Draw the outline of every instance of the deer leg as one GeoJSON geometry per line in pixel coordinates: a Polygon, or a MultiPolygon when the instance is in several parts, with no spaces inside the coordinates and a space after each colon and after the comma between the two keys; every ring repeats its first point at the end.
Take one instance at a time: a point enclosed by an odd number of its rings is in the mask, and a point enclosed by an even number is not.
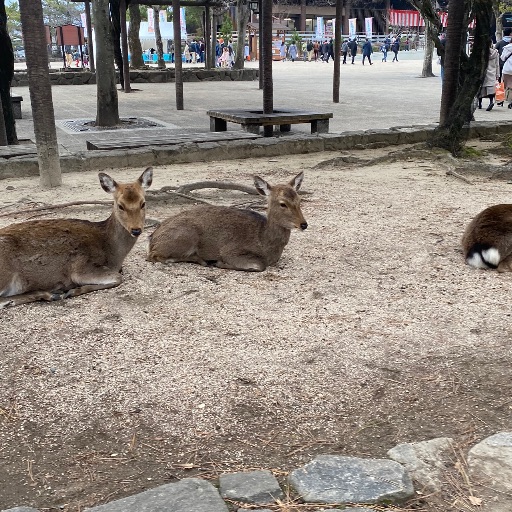
{"type": "Polygon", "coordinates": [[[244,271],[260,272],[265,270],[267,265],[265,261],[260,257],[254,254],[246,254],[244,255],[237,255],[229,256],[229,258],[224,258],[224,260],[219,260],[214,264],[219,268],[230,269],[244,271]]]}
{"type": "Polygon", "coordinates": [[[60,292],[37,291],[24,294],[15,295],[6,297],[0,298],[0,310],[8,307],[21,305],[38,301],[55,301],[64,298],[64,294],[60,292]]]}
{"type": "Polygon", "coordinates": [[[109,270],[107,271],[100,271],[96,273],[86,274],[78,274],[72,275],[72,281],[80,286],[72,288],[65,293],[62,298],[74,297],[91,292],[116,287],[120,285],[122,281],[122,277],[120,273],[109,270]]]}
{"type": "Polygon", "coordinates": [[[500,261],[496,270],[499,272],[508,272],[512,271],[512,254],[510,254],[500,261]]]}

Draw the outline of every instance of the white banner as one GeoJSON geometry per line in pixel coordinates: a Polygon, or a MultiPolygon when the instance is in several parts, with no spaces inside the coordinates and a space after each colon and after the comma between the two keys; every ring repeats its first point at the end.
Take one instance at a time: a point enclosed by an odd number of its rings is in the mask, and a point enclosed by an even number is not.
{"type": "Polygon", "coordinates": [[[148,8],[147,10],[148,20],[148,32],[150,33],[154,33],[154,12],[152,8],[148,8]]]}
{"type": "Polygon", "coordinates": [[[349,36],[351,39],[355,37],[356,35],[356,26],[357,18],[352,18],[348,20],[349,24],[349,36]]]}
{"type": "Polygon", "coordinates": [[[181,8],[180,9],[180,19],[181,39],[183,40],[187,40],[186,20],[185,15],[185,8],[183,7],[181,8]]]}
{"type": "Polygon", "coordinates": [[[365,18],[365,29],[367,39],[372,37],[373,29],[373,17],[368,17],[370,18],[365,18]]]}
{"type": "Polygon", "coordinates": [[[86,15],[85,13],[81,13],[81,26],[84,27],[84,37],[87,38],[87,28],[86,19],[86,15]]]}
{"type": "Polygon", "coordinates": [[[167,11],[165,10],[160,10],[159,13],[159,21],[162,22],[167,22],[167,11]]]}
{"type": "Polygon", "coordinates": [[[317,17],[317,21],[315,37],[318,40],[323,40],[325,32],[324,21],[323,17],[317,17]]]}

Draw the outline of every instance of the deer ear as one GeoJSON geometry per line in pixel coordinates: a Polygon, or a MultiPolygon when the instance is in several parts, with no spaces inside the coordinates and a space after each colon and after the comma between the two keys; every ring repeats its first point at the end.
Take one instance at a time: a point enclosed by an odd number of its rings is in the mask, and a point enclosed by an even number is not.
{"type": "Polygon", "coordinates": [[[100,172],[98,175],[99,177],[100,183],[103,189],[104,190],[109,193],[114,193],[114,192],[118,185],[117,184],[108,174],[100,172]]]}
{"type": "Polygon", "coordinates": [[[254,183],[255,187],[259,194],[266,196],[269,196],[272,188],[266,181],[259,177],[258,176],[254,176],[254,183]]]}
{"type": "Polygon", "coordinates": [[[153,178],[153,168],[148,166],[139,178],[138,180],[141,185],[143,189],[147,189],[151,186],[153,178]]]}
{"type": "Polygon", "coordinates": [[[304,177],[304,173],[303,171],[300,173],[294,178],[289,182],[289,185],[294,188],[297,192],[300,188],[304,177]]]}

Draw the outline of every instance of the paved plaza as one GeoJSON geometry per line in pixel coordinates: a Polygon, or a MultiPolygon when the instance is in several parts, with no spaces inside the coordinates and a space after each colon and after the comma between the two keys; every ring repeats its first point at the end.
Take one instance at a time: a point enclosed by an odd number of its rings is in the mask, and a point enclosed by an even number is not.
{"type": "MultiPolygon", "coordinates": [[[[426,79],[420,77],[424,52],[408,52],[400,51],[399,62],[391,62],[392,54],[388,55],[388,63],[381,62],[382,53],[374,53],[372,66],[362,64],[362,56],[358,55],[354,66],[349,63],[341,66],[340,104],[333,104],[332,99],[333,63],[296,61],[274,62],[273,68],[274,88],[274,109],[293,108],[334,112],[334,116],[330,123],[330,132],[335,133],[376,128],[430,124],[438,121],[441,91],[440,76],[426,79]]],[[[175,83],[157,83],[132,84],[137,90],[129,94],[119,91],[119,107],[121,117],[143,117],[157,121],[165,127],[140,130],[129,130],[129,137],[160,136],[209,131],[209,118],[206,114],[207,109],[239,108],[262,109],[262,92],[258,87],[258,82],[230,81],[226,82],[184,82],[184,111],[177,111],[175,107],[175,83]]],[[[81,119],[94,120],[96,113],[96,85],[63,85],[52,87],[58,139],[61,146],[61,154],[85,151],[87,138],[108,137],[107,133],[91,136],[91,132],[75,132],[64,126],[63,121],[81,119]]],[[[12,93],[22,95],[24,99],[22,106],[23,118],[17,121],[18,137],[34,139],[28,87],[15,87],[12,93]]],[[[488,100],[484,100],[484,109],[476,111],[476,120],[512,120],[512,110],[496,106],[491,112],[485,112],[488,100]]],[[[292,126],[292,132],[309,132],[309,124],[292,126]]],[[[440,68],[434,58],[433,70],[438,76],[440,68]]],[[[241,130],[238,125],[228,124],[228,130],[241,130]]],[[[257,63],[252,61],[247,67],[257,67],[257,63]]],[[[18,63],[15,68],[23,69],[24,63],[18,63]]],[[[122,134],[117,130],[116,138],[122,134]]]]}

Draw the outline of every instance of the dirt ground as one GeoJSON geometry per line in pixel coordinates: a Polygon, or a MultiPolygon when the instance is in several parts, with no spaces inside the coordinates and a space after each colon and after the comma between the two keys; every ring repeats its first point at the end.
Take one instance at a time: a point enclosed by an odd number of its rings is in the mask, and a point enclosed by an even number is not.
{"type": "MultiPolygon", "coordinates": [[[[55,303],[38,303],[0,311],[0,509],[24,504],[46,510],[79,511],[187,476],[214,478],[223,472],[259,468],[270,469],[280,478],[320,453],[378,457],[397,444],[451,435],[462,449],[495,432],[511,430],[511,311],[508,299],[512,275],[472,269],[464,264],[459,241],[470,218],[490,204],[511,202],[511,184],[480,174],[468,174],[471,184],[447,173],[446,159],[404,147],[171,166],[155,168],[152,189],[204,180],[227,180],[251,186],[253,173],[278,184],[305,170],[303,210],[310,227],[304,232],[293,232],[279,264],[261,273],[246,273],[182,264],[168,266],[145,262],[148,229],[125,260],[122,286],[55,303]]],[[[108,217],[110,208],[97,205],[15,215],[16,210],[76,200],[108,199],[94,173],[64,175],[64,187],[50,191],[41,190],[37,179],[16,179],[1,181],[0,215],[0,226],[28,219],[67,216],[98,220],[108,217]]],[[[474,141],[473,157],[456,165],[465,167],[508,164],[512,151],[497,143],[474,141]]],[[[448,485],[444,496],[420,496],[405,507],[409,510],[469,510],[453,503],[464,490],[463,484],[448,485]]],[[[160,220],[182,209],[194,207],[190,200],[148,198],[148,218],[160,220]]],[[[207,189],[193,194],[214,204],[253,204],[257,198],[238,192],[207,189]]],[[[137,178],[142,169],[105,171],[121,182],[137,178]]]]}

